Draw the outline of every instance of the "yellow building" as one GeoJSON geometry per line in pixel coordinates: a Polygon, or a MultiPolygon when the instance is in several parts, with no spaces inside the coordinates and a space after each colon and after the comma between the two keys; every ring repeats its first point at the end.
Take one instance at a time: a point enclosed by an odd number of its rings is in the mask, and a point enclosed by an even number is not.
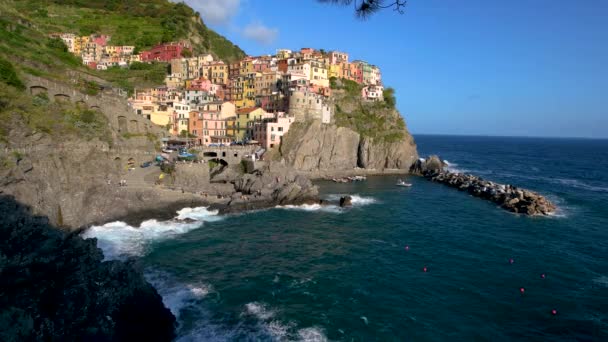
{"type": "Polygon", "coordinates": [[[118,56],[117,47],[117,46],[116,46],[109,45],[105,46],[105,53],[113,57],[116,56],[118,56]]]}
{"type": "Polygon", "coordinates": [[[273,115],[268,113],[262,108],[257,108],[252,106],[252,107],[243,108],[237,110],[236,125],[235,140],[241,141],[245,138],[252,138],[249,130],[253,122],[253,121],[262,119],[273,115]]]}
{"type": "Polygon", "coordinates": [[[329,83],[328,70],[324,63],[313,61],[311,63],[311,71],[310,80],[311,84],[314,84],[323,87],[329,87],[329,83]]]}
{"type": "Polygon", "coordinates": [[[238,134],[237,125],[236,127],[237,118],[238,117],[234,116],[225,119],[226,125],[226,135],[231,137],[235,140],[242,140],[242,138],[238,139],[237,138],[238,134]]]}
{"type": "Polygon", "coordinates": [[[80,56],[84,48],[87,44],[89,42],[90,38],[89,36],[82,36],[80,37],[76,37],[74,41],[74,44],[73,53],[80,56]]]}
{"type": "Polygon", "coordinates": [[[172,129],[171,129],[173,118],[173,112],[172,108],[165,105],[161,105],[156,107],[149,117],[151,122],[167,130],[167,132],[171,134],[172,129]]]}
{"type": "Polygon", "coordinates": [[[217,84],[226,85],[228,82],[228,76],[229,72],[228,67],[224,62],[220,61],[216,62],[210,64],[209,78],[213,84],[217,84]]]}
{"type": "Polygon", "coordinates": [[[341,78],[343,73],[342,66],[342,64],[331,64],[329,70],[329,78],[333,77],[337,78],[341,78]]]}
{"type": "Polygon", "coordinates": [[[255,99],[256,95],[255,86],[255,73],[251,73],[250,75],[246,76],[241,76],[237,77],[233,90],[232,97],[237,108],[244,108],[251,107],[255,106],[255,99]]]}
{"type": "Polygon", "coordinates": [[[182,87],[184,83],[180,75],[171,74],[173,75],[167,75],[164,82],[167,87],[170,88],[178,88],[182,87]]]}
{"type": "Polygon", "coordinates": [[[241,60],[239,64],[240,70],[240,74],[241,76],[245,76],[250,74],[254,72],[253,59],[249,57],[247,57],[242,60],[241,60]]]}
{"type": "Polygon", "coordinates": [[[279,59],[285,59],[290,57],[292,53],[292,51],[291,50],[283,49],[278,49],[276,53],[276,57],[279,59]]]}

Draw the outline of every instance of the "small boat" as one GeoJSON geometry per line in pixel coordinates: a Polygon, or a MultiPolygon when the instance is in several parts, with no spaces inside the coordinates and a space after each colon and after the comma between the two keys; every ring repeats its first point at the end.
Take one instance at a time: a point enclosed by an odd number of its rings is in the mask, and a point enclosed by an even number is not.
{"type": "Polygon", "coordinates": [[[412,185],[411,183],[407,183],[402,180],[398,180],[397,184],[396,184],[397,186],[406,187],[411,187],[412,185]]]}

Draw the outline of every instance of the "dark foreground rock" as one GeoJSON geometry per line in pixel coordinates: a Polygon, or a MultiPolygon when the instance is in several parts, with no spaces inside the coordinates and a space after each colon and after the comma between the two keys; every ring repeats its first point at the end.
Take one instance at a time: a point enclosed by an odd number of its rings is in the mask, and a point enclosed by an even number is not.
{"type": "Polygon", "coordinates": [[[419,174],[432,181],[442,183],[455,188],[461,191],[465,191],[474,196],[494,202],[504,209],[516,213],[531,215],[548,215],[556,211],[556,206],[543,196],[535,192],[509,185],[501,184],[486,180],[479,177],[467,174],[451,172],[443,168],[447,165],[436,156],[432,156],[426,159],[419,159],[412,167],[412,173],[419,174]]]}
{"type": "Polygon", "coordinates": [[[0,195],[0,341],[31,341],[36,340],[63,341],[169,341],[174,338],[175,318],[163,304],[162,299],[153,287],[147,283],[135,264],[118,261],[102,262],[103,256],[95,240],[84,240],[75,233],[69,234],[49,225],[46,218],[32,216],[29,209],[15,202],[13,198],[0,195]]]}

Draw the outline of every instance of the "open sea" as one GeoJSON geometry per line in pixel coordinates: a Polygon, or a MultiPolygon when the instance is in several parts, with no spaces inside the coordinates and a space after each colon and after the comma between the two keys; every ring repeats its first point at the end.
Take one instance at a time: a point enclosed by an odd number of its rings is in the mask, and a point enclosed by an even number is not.
{"type": "Polygon", "coordinates": [[[352,208],[310,206],[277,208],[222,217],[203,208],[184,208],[176,216],[198,220],[192,223],[148,221],[135,228],[119,222],[91,228],[84,236],[97,237],[107,259],[138,257],[145,267],[148,280],[155,286],[179,321],[178,341],[525,341],[608,341],[608,140],[435,136],[415,136],[420,155],[437,154],[448,161],[452,169],[534,190],[546,195],[558,205],[559,211],[552,217],[524,217],[504,211],[493,204],[421,178],[408,176],[411,188],[395,187],[398,176],[370,177],[367,181],[348,184],[318,183],[325,199],[347,194],[354,197],[352,208]]]}

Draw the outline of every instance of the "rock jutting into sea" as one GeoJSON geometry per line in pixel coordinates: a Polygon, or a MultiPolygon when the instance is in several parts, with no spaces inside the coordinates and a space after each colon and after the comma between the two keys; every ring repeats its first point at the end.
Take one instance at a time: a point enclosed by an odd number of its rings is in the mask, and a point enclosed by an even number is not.
{"type": "Polygon", "coordinates": [[[556,206],[543,196],[535,192],[517,187],[507,184],[502,184],[486,180],[476,176],[468,174],[452,172],[446,169],[447,164],[436,156],[431,156],[426,159],[420,159],[411,167],[411,172],[422,176],[432,181],[441,183],[456,188],[461,191],[466,191],[471,195],[491,201],[497,204],[502,208],[511,212],[529,215],[549,215],[555,212],[556,206]]]}
{"type": "Polygon", "coordinates": [[[164,305],[161,297],[152,285],[146,282],[140,266],[135,261],[103,261],[104,257],[95,239],[84,239],[74,232],[70,233],[50,225],[47,218],[32,215],[32,209],[17,202],[13,197],[0,195],[0,287],[0,341],[171,341],[175,336],[175,317],[164,305]]]}

